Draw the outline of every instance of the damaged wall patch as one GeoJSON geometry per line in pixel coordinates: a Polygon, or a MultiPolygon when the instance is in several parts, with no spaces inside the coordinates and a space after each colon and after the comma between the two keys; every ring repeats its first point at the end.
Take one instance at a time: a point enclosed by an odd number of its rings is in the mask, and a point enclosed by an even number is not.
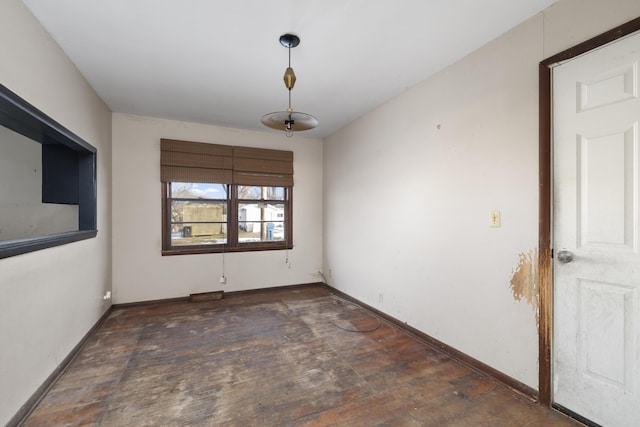
{"type": "Polygon", "coordinates": [[[510,286],[515,300],[518,301],[524,300],[535,309],[538,318],[539,304],[538,264],[538,250],[534,249],[526,253],[520,253],[518,265],[512,273],[510,281],[510,286]]]}

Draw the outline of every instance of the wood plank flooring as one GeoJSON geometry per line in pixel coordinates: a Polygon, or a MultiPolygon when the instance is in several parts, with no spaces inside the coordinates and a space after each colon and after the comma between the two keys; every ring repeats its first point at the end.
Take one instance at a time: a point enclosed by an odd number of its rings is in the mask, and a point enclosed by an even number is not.
{"type": "Polygon", "coordinates": [[[494,380],[473,371],[352,304],[332,295],[321,286],[227,295],[219,301],[167,304],[114,310],[81,352],[25,421],[23,426],[366,426],[574,426],[580,424],[552,410],[548,410],[513,392],[494,380]],[[358,329],[372,332],[349,332],[358,329]]]}

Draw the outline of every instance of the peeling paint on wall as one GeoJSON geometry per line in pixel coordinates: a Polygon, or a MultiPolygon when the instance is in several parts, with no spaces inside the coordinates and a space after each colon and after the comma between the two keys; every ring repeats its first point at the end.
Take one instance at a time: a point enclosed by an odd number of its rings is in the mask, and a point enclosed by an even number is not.
{"type": "Polygon", "coordinates": [[[515,300],[520,301],[525,300],[528,304],[534,308],[536,315],[536,323],[539,319],[539,294],[538,271],[538,252],[537,248],[525,253],[520,253],[518,265],[512,273],[510,281],[510,286],[515,300]]]}

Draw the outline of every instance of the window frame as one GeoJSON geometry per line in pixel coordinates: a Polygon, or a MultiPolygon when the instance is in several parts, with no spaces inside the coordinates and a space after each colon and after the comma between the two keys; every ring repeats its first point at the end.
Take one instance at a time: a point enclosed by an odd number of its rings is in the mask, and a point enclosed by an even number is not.
{"type": "MultiPolygon", "coordinates": [[[[293,249],[292,224],[292,201],[293,187],[281,186],[275,187],[283,187],[285,191],[284,200],[279,200],[278,203],[284,203],[284,225],[285,239],[277,241],[239,242],[238,223],[238,212],[240,201],[238,197],[238,184],[228,184],[227,199],[227,244],[190,245],[178,246],[173,246],[171,240],[171,211],[170,204],[173,199],[170,194],[170,182],[162,182],[162,255],[180,255],[214,253],[235,252],[245,252],[271,250],[286,250],[293,249]]],[[[259,199],[251,201],[262,201],[259,199]]],[[[241,200],[246,202],[246,198],[241,200]]]]}
{"type": "Polygon", "coordinates": [[[78,229],[62,233],[7,240],[0,240],[0,259],[28,253],[97,237],[97,149],[0,83],[0,125],[42,145],[43,174],[42,179],[42,203],[70,203],[78,206],[78,229]]]}

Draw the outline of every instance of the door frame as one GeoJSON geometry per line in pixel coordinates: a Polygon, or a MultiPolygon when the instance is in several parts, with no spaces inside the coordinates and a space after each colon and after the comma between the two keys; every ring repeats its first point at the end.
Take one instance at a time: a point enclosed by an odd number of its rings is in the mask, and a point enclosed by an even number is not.
{"type": "Polygon", "coordinates": [[[539,403],[545,406],[551,406],[553,402],[552,389],[552,368],[553,302],[552,249],[551,245],[552,229],[552,130],[552,116],[551,69],[555,65],[583,54],[640,30],[640,17],[628,22],[579,44],[546,59],[539,63],[539,203],[539,230],[538,245],[539,249],[538,270],[539,298],[539,322],[538,326],[539,348],[539,388],[538,395],[539,403]]]}

